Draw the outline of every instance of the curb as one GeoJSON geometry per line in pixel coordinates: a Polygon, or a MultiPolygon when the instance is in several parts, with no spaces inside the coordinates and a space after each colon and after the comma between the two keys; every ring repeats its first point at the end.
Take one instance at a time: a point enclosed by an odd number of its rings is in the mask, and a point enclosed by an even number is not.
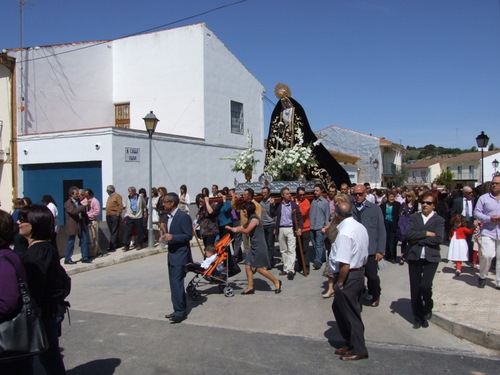
{"type": "Polygon", "coordinates": [[[491,330],[463,323],[458,323],[454,321],[447,315],[438,312],[434,312],[430,322],[432,322],[440,327],[458,337],[490,349],[500,350],[500,331],[495,329],[491,330]]]}

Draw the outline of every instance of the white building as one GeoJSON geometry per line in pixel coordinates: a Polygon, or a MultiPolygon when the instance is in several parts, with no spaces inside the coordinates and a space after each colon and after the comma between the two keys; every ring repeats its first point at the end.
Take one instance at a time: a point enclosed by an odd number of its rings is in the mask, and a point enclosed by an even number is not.
{"type": "MultiPolygon", "coordinates": [[[[323,145],[329,150],[345,153],[360,158],[355,163],[358,173],[357,180],[359,183],[370,182],[372,187],[376,187],[387,186],[391,184],[393,175],[397,167],[401,167],[403,158],[404,148],[400,145],[382,138],[366,134],[336,126],[331,126],[315,132],[318,137],[322,139],[323,145]]],[[[356,172],[356,169],[344,163],[343,165],[350,174],[356,172]]]]}
{"type": "MultiPolygon", "coordinates": [[[[86,42],[7,51],[7,56],[15,58],[17,83],[12,108],[17,108],[14,137],[17,147],[18,165],[14,167],[13,189],[18,196],[29,196],[38,203],[43,194],[52,194],[60,207],[67,197],[67,188],[72,185],[92,188],[101,202],[106,200],[105,187],[112,183],[123,196],[129,186],[148,188],[149,156],[149,138],[142,118],[152,110],[160,121],[153,137],[153,186],[166,186],[169,191],[178,192],[180,184],[186,184],[192,199],[201,188],[213,184],[233,186],[234,179],[243,180],[243,175],[230,172],[230,161],[220,161],[221,157],[230,156],[247,147],[247,132],[252,133],[258,158],[263,159],[263,86],[203,23],[109,41],[86,42]]],[[[0,121],[9,109],[1,106],[0,121]]],[[[0,80],[5,80],[3,69],[0,80]]]]}

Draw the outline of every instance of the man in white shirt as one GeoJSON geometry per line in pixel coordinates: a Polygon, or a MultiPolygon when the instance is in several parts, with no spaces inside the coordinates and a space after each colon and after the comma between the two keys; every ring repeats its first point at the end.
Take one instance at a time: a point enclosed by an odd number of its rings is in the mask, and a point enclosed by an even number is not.
{"type": "Polygon", "coordinates": [[[345,341],[345,346],[334,352],[339,355],[341,360],[356,360],[368,358],[368,354],[364,337],[364,326],[362,321],[359,301],[364,288],[364,267],[368,258],[369,237],[366,228],[352,217],[352,209],[350,203],[340,202],[337,207],[335,213],[337,219],[340,223],[337,228],[338,234],[330,253],[329,262],[334,274],[338,274],[337,282],[334,286],[335,295],[332,308],[339,330],[345,341]]]}

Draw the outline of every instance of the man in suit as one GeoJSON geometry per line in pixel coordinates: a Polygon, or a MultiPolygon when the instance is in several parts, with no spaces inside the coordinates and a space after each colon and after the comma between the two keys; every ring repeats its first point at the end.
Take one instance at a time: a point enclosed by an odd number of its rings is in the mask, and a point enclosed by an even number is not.
{"type": "Polygon", "coordinates": [[[411,215],[406,235],[406,238],[410,245],[407,258],[410,284],[412,310],[415,320],[413,328],[428,327],[428,321],[432,316],[433,301],[432,298],[432,285],[433,279],[440,261],[440,245],[443,241],[444,237],[444,219],[434,211],[437,204],[437,197],[433,192],[427,191],[422,194],[420,200],[422,207],[422,213],[415,213],[411,215]]]}
{"type": "Polygon", "coordinates": [[[287,187],[281,189],[281,193],[282,201],[277,204],[274,212],[276,216],[276,227],[275,231],[278,236],[279,245],[283,263],[283,269],[279,274],[280,276],[287,275],[289,280],[293,280],[295,273],[296,247],[296,236],[300,238],[303,225],[303,221],[299,206],[291,200],[291,192],[287,187]],[[294,210],[297,221],[297,226],[295,225],[294,214],[294,210]]]}
{"type": "Polygon", "coordinates": [[[356,185],[353,189],[355,203],[352,208],[353,212],[353,217],[365,227],[368,233],[369,239],[369,254],[367,262],[365,266],[365,275],[367,279],[368,292],[372,296],[371,305],[373,308],[379,306],[379,302],[381,290],[380,283],[380,279],[378,275],[378,262],[383,259],[385,253],[386,241],[384,221],[381,209],[375,204],[367,201],[367,188],[363,185],[356,185]]]}
{"type": "Polygon", "coordinates": [[[187,305],[184,287],[185,269],[185,265],[193,262],[190,246],[190,241],[193,235],[192,228],[192,224],[189,215],[183,212],[178,209],[179,197],[176,193],[168,193],[163,200],[165,210],[168,214],[165,222],[161,223],[163,227],[164,237],[168,245],[168,265],[171,296],[174,312],[164,316],[172,323],[179,323],[187,318],[187,305]]]}
{"type": "MultiPolygon", "coordinates": [[[[467,226],[470,229],[473,225],[474,219],[474,215],[473,215],[476,202],[474,198],[474,194],[473,189],[469,186],[465,186],[462,190],[463,197],[454,198],[453,203],[450,215],[453,217],[456,215],[461,215],[466,218],[467,226]]],[[[473,248],[472,239],[472,235],[467,235],[466,240],[468,245],[468,249],[469,261],[472,261],[473,248]]]]}
{"type": "Polygon", "coordinates": [[[87,204],[86,202],[82,205],[79,200],[79,189],[73,185],[69,190],[69,199],[64,203],[65,217],[65,227],[68,237],[66,248],[65,259],[64,264],[76,264],[71,258],[73,254],[76,236],[78,236],[80,240],[82,263],[91,263],[88,254],[87,233],[84,226],[84,219],[86,216],[87,204]]]}

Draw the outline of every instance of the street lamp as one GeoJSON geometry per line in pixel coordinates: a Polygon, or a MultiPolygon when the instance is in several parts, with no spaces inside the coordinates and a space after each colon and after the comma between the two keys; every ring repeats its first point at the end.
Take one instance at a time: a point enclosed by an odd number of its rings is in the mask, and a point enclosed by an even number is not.
{"type": "Polygon", "coordinates": [[[376,187],[378,178],[377,173],[378,168],[379,166],[379,162],[376,158],[372,163],[373,166],[375,170],[375,186],[373,187],[376,187]]]}
{"type": "Polygon", "coordinates": [[[492,165],[494,168],[495,169],[494,176],[497,176],[498,174],[497,169],[499,165],[499,164],[498,160],[495,159],[492,163],[492,165]]]}
{"type": "Polygon", "coordinates": [[[483,185],[484,183],[484,150],[487,146],[489,141],[489,137],[483,133],[485,132],[483,131],[482,130],[481,134],[476,137],[476,140],[478,148],[481,148],[481,181],[483,185]]]}
{"type": "Polygon", "coordinates": [[[148,201],[148,247],[153,249],[154,245],[154,236],[152,222],[152,167],[152,137],[157,125],[159,121],[152,111],[143,118],[149,137],[149,191],[150,197],[148,201]]]}

